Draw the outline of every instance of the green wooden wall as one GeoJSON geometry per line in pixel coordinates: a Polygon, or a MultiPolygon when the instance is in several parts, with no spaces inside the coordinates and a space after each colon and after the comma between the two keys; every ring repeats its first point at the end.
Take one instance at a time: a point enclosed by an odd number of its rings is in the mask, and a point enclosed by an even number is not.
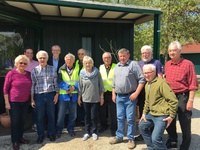
{"type": "Polygon", "coordinates": [[[56,44],[61,46],[61,51],[62,49],[61,56],[63,57],[69,52],[74,54],[77,59],[77,50],[82,47],[81,46],[81,37],[84,36],[91,36],[93,39],[92,57],[94,60],[97,67],[102,63],[102,61],[101,57],[103,52],[100,48],[99,45],[107,51],[110,51],[110,46],[108,42],[112,41],[113,46],[117,49],[124,48],[122,47],[129,49],[132,57],[133,55],[133,24],[127,24],[105,23],[100,23],[78,22],[56,21],[46,21],[44,22],[45,26],[43,30],[43,45],[39,48],[48,51],[50,55],[51,53],[51,46],[56,44]]]}

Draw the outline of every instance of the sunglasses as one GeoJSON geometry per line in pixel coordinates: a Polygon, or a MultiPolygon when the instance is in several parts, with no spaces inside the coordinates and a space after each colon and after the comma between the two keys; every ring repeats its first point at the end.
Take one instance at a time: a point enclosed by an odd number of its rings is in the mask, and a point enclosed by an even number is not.
{"type": "Polygon", "coordinates": [[[27,65],[27,63],[21,62],[19,62],[20,65],[24,64],[22,65],[27,65]]]}

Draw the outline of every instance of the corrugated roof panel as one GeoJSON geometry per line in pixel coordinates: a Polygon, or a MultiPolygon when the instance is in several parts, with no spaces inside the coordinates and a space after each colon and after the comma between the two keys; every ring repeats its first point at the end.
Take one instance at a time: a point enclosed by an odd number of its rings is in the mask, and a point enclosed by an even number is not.
{"type": "Polygon", "coordinates": [[[58,6],[49,5],[39,4],[34,4],[36,8],[37,8],[41,15],[45,15],[58,16],[59,15],[59,11],[58,6]]]}
{"type": "Polygon", "coordinates": [[[128,14],[121,18],[124,19],[134,19],[139,17],[143,15],[144,14],[131,13],[128,14]]]}
{"type": "Polygon", "coordinates": [[[105,11],[100,10],[86,9],[85,9],[83,13],[83,16],[81,17],[90,18],[97,18],[105,11]]]}
{"type": "Polygon", "coordinates": [[[125,13],[123,12],[117,12],[109,11],[101,18],[104,18],[109,19],[107,18],[112,19],[114,19],[119,17],[123,14],[125,13]]]}
{"type": "Polygon", "coordinates": [[[30,3],[16,2],[7,1],[8,4],[15,7],[29,11],[35,13],[37,13],[33,8],[30,3]]]}
{"type": "Polygon", "coordinates": [[[67,17],[80,17],[82,10],[81,8],[66,7],[62,7],[61,5],[60,9],[61,11],[61,15],[67,17]]]}

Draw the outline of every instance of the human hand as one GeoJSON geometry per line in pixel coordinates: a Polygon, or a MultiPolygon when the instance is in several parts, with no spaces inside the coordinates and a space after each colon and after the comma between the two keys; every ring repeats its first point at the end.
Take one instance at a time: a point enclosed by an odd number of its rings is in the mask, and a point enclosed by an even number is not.
{"type": "Polygon", "coordinates": [[[171,123],[173,119],[173,118],[169,116],[170,117],[168,117],[164,119],[163,120],[163,121],[167,121],[167,125],[166,128],[168,128],[171,123]]]}
{"type": "Polygon", "coordinates": [[[142,116],[139,121],[139,123],[143,121],[143,119],[146,123],[147,122],[146,117],[146,115],[142,115],[142,116]]]}
{"type": "Polygon", "coordinates": [[[101,107],[104,103],[104,98],[100,98],[100,105],[101,107]]]}
{"type": "Polygon", "coordinates": [[[193,101],[188,100],[188,101],[186,105],[186,110],[191,111],[192,111],[193,107],[193,101]]]}
{"type": "Polygon", "coordinates": [[[130,95],[129,99],[132,101],[137,100],[135,99],[139,96],[134,92],[130,95]]]}

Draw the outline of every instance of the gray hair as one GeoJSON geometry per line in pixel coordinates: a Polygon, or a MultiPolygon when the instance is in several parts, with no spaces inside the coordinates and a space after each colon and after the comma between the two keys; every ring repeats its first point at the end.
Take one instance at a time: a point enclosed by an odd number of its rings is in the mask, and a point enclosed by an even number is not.
{"type": "Polygon", "coordinates": [[[61,52],[61,49],[59,45],[54,45],[53,44],[52,49],[54,48],[58,48],[61,52]]]}
{"type": "Polygon", "coordinates": [[[37,52],[36,57],[38,60],[39,58],[40,53],[41,54],[45,54],[45,55],[48,61],[48,57],[49,57],[47,52],[43,50],[41,50],[37,52]]]}
{"type": "Polygon", "coordinates": [[[92,58],[86,55],[85,57],[84,55],[83,62],[84,65],[86,61],[92,62],[91,63],[93,67],[94,63],[94,62],[92,58]]]}
{"type": "Polygon", "coordinates": [[[147,45],[145,45],[141,48],[141,52],[144,52],[142,51],[147,50],[151,53],[152,53],[152,49],[151,46],[147,45]]]}
{"type": "Polygon", "coordinates": [[[112,56],[110,52],[104,52],[102,56],[102,58],[103,58],[105,54],[109,54],[109,55],[112,59],[112,56]]]}
{"type": "Polygon", "coordinates": [[[146,69],[150,67],[152,70],[153,71],[157,70],[156,69],[156,66],[153,64],[145,64],[143,67],[143,69],[146,69]]]}
{"type": "Polygon", "coordinates": [[[69,53],[64,57],[64,61],[65,60],[68,58],[66,57],[71,57],[75,62],[75,56],[73,54],[69,53]]]}
{"type": "Polygon", "coordinates": [[[181,49],[181,45],[179,41],[174,41],[170,43],[168,47],[168,50],[170,46],[175,45],[177,46],[179,51],[181,51],[182,47],[181,49]]]}
{"type": "Polygon", "coordinates": [[[25,59],[27,62],[27,66],[30,62],[29,58],[25,55],[19,55],[15,58],[14,63],[15,61],[15,66],[18,64],[21,59],[25,59]]]}
{"type": "Polygon", "coordinates": [[[129,54],[129,50],[125,48],[121,48],[118,52],[118,54],[121,53],[125,53],[129,54]]]}

